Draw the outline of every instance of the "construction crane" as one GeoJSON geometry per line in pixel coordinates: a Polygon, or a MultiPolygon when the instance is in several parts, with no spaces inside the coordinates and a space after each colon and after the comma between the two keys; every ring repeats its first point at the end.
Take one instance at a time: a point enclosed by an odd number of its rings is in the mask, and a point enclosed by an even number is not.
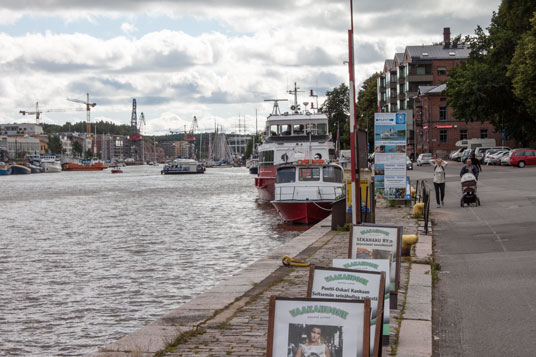
{"type": "Polygon", "coordinates": [[[89,93],[87,93],[87,100],[85,101],[77,99],[69,98],[65,98],[69,101],[70,101],[86,105],[86,130],[88,139],[91,133],[90,120],[90,108],[96,106],[96,103],[90,103],[89,100],[89,93]]]}
{"type": "Polygon", "coordinates": [[[36,103],[36,107],[35,111],[28,111],[20,110],[19,113],[23,115],[35,115],[36,120],[36,124],[39,124],[41,114],[47,112],[59,112],[78,111],[82,111],[85,109],[79,108],[71,108],[53,109],[39,110],[39,105],[37,101],[36,103]]]}

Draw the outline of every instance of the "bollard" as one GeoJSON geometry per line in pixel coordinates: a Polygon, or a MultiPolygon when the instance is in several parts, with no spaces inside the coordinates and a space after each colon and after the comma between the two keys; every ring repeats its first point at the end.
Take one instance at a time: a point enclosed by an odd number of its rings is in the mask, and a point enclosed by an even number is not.
{"type": "Polygon", "coordinates": [[[418,237],[417,233],[412,235],[403,235],[402,238],[402,256],[410,256],[411,254],[411,247],[418,242],[418,237]]]}
{"type": "Polygon", "coordinates": [[[413,216],[416,217],[422,217],[424,208],[424,203],[420,202],[422,203],[416,203],[413,208],[413,216]]]}

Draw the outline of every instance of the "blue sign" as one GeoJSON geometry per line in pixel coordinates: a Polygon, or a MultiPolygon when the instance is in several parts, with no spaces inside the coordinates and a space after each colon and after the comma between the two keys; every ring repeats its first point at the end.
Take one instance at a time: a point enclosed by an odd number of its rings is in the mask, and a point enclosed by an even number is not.
{"type": "Polygon", "coordinates": [[[406,113],[397,113],[396,116],[396,124],[406,124],[406,113]]]}

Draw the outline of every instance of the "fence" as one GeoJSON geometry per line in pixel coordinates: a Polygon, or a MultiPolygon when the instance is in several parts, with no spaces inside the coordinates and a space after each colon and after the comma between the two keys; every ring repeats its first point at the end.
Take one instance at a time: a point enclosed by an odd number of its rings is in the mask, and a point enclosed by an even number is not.
{"type": "Polygon", "coordinates": [[[415,186],[416,191],[413,199],[414,203],[424,203],[423,215],[424,223],[424,228],[425,234],[428,234],[428,230],[430,222],[430,191],[427,186],[424,180],[417,180],[416,183],[416,188],[415,186]]]}

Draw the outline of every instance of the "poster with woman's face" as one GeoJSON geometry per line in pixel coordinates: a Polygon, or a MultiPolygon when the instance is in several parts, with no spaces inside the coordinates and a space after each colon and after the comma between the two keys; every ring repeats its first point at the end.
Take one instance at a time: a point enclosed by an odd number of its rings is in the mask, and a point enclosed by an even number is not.
{"type": "Polygon", "coordinates": [[[343,357],[368,356],[368,352],[364,354],[364,348],[368,349],[369,345],[370,313],[370,302],[351,300],[346,301],[340,300],[297,298],[293,299],[276,297],[271,300],[270,313],[270,327],[268,344],[271,348],[271,356],[281,357],[296,356],[316,356],[343,357]]]}

